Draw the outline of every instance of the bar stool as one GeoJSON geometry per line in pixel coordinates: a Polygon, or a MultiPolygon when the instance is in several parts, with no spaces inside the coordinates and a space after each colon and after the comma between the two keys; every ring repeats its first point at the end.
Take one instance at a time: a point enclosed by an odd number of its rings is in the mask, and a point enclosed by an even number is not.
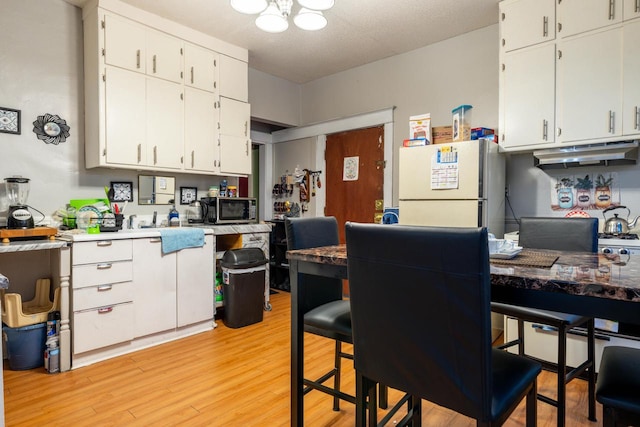
{"type": "MultiPolygon", "coordinates": [[[[529,308],[494,302],[491,306],[492,311],[518,319],[518,338],[502,345],[499,349],[505,349],[518,344],[519,355],[525,355],[524,332],[524,322],[540,323],[558,329],[557,374],[557,399],[538,394],[538,399],[557,408],[557,426],[565,426],[566,405],[566,384],[586,371],[588,379],[588,419],[596,422],[595,413],[595,327],[593,318],[558,312],[529,308]],[[567,372],[566,357],[567,334],[569,330],[581,326],[587,327],[587,358],[581,365],[567,372]]],[[[520,220],[519,245],[525,248],[559,250],[582,252],[597,252],[598,220],[594,218],[557,218],[523,217],[520,220]]]]}
{"type": "Polygon", "coordinates": [[[596,398],[603,406],[603,427],[627,426],[631,425],[640,426],[640,349],[617,346],[604,347],[596,387],[596,398]]]}

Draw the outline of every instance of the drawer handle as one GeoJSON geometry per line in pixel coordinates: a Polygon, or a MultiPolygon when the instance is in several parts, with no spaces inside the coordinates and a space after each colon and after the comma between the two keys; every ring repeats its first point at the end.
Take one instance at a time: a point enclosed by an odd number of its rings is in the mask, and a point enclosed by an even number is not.
{"type": "Polygon", "coordinates": [[[98,314],[104,314],[112,312],[113,308],[114,307],[103,307],[98,309],[98,314]]]}
{"type": "Polygon", "coordinates": [[[99,270],[104,270],[112,268],[112,264],[110,263],[102,263],[100,264],[99,264],[95,267],[99,270]]]}
{"type": "Polygon", "coordinates": [[[103,286],[98,286],[97,291],[99,292],[103,292],[112,290],[112,285],[101,285],[103,286]]]}
{"type": "Polygon", "coordinates": [[[102,247],[110,246],[112,245],[112,241],[108,240],[106,241],[99,241],[97,242],[97,246],[102,247]]]}
{"type": "Polygon", "coordinates": [[[160,238],[151,238],[150,241],[150,243],[161,243],[162,241],[162,239],[160,238]]]}

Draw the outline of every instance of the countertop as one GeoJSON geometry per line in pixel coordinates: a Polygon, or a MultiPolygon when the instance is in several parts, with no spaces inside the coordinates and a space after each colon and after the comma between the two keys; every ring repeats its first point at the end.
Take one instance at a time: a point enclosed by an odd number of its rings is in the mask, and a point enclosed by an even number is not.
{"type": "Polygon", "coordinates": [[[41,240],[18,240],[7,243],[0,244],[0,253],[4,253],[28,251],[55,249],[61,248],[67,246],[67,241],[59,240],[39,239],[41,240]]]}
{"type": "MultiPolygon", "coordinates": [[[[141,228],[139,229],[125,229],[115,232],[107,232],[95,234],[90,234],[76,231],[70,232],[62,232],[59,238],[64,241],[77,242],[103,240],[114,240],[136,238],[160,237],[160,228],[141,228]]],[[[243,224],[221,225],[207,225],[200,224],[196,225],[191,225],[182,228],[191,228],[195,227],[204,229],[205,234],[221,235],[238,234],[263,233],[270,233],[272,225],[268,224],[243,224]]]]}

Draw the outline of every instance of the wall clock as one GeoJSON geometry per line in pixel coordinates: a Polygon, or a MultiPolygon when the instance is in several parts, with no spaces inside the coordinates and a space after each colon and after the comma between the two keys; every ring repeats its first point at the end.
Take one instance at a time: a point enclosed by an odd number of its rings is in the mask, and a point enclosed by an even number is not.
{"type": "Polygon", "coordinates": [[[197,187],[180,187],[180,204],[184,205],[188,205],[189,204],[196,200],[197,200],[197,187]]]}
{"type": "Polygon", "coordinates": [[[133,201],[133,182],[111,182],[111,187],[113,190],[113,202],[129,201],[133,201]]]}

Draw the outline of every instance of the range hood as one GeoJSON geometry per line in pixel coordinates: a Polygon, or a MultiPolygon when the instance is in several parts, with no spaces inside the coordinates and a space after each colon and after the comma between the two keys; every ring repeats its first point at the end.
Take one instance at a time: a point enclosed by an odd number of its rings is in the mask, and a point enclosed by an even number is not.
{"type": "Polygon", "coordinates": [[[638,156],[638,141],[630,141],[605,143],[577,146],[565,147],[534,151],[533,153],[535,165],[542,169],[559,169],[572,167],[587,166],[631,165],[636,163],[638,156]]]}

